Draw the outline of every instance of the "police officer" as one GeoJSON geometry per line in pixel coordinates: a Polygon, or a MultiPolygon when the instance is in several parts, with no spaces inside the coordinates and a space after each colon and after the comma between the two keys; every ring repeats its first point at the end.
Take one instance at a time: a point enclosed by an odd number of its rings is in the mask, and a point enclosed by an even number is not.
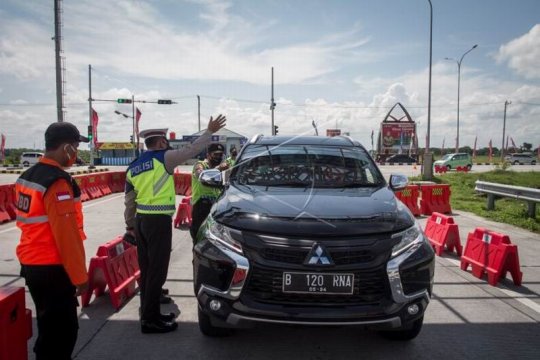
{"type": "Polygon", "coordinates": [[[88,278],[83,241],[86,237],[82,228],[82,209],[80,201],[80,189],[72,178],[63,168],[72,166],[76,160],[79,142],[88,142],[73,124],[66,122],[58,122],[50,125],[45,132],[45,153],[38,163],[23,173],[16,182],[17,227],[21,229],[22,233],[16,252],[21,265],[21,274],[25,279],[36,308],[38,335],[34,348],[37,360],[61,360],[70,359],[77,339],[78,329],[77,307],[78,302],[76,297],[88,289],[88,278]]]}
{"type": "Polygon", "coordinates": [[[236,148],[233,144],[233,146],[231,146],[229,153],[229,157],[227,157],[225,161],[228,166],[229,169],[233,167],[235,167],[234,166],[236,162],[236,158],[238,153],[236,148]]]}
{"type": "Polygon", "coordinates": [[[220,194],[221,190],[209,187],[201,184],[199,177],[202,171],[213,168],[223,171],[229,168],[227,163],[223,161],[224,146],[218,143],[213,143],[208,146],[207,155],[205,159],[196,163],[193,168],[192,173],[192,196],[191,200],[192,208],[192,224],[190,228],[190,233],[194,243],[195,243],[197,234],[200,227],[208,215],[213,204],[220,194]]]}
{"type": "Polygon", "coordinates": [[[166,137],[167,129],[151,129],[140,132],[140,136],[145,139],[145,144],[148,150],[130,164],[127,170],[125,196],[125,219],[128,233],[137,239],[138,249],[138,259],[141,272],[140,287],[141,311],[141,332],[146,333],[161,333],[173,331],[177,328],[174,313],[160,314],[160,298],[163,286],[166,280],[170,257],[172,237],[172,216],[175,211],[175,192],[173,175],[175,167],[196,156],[211,141],[211,134],[219,130],[225,126],[226,118],[220,114],[216,119],[210,118],[207,131],[192,144],[180,150],[172,150],[166,137]]]}

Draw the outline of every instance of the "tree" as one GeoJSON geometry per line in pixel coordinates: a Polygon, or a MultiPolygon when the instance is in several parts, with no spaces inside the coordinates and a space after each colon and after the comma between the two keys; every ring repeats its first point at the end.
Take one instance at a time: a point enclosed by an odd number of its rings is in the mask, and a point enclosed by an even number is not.
{"type": "Polygon", "coordinates": [[[527,143],[525,141],[521,147],[521,150],[524,151],[531,151],[532,147],[532,144],[531,143],[527,143]]]}

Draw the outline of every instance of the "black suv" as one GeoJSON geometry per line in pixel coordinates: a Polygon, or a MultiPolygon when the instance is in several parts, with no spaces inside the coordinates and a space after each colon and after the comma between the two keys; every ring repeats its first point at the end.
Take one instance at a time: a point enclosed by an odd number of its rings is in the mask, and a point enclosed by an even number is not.
{"type": "MultiPolygon", "coordinates": [[[[394,195],[394,191],[402,189],[407,185],[407,177],[392,174],[389,185],[364,147],[348,137],[266,137],[258,135],[243,147],[225,185],[224,190],[199,232],[193,249],[194,288],[198,301],[199,328],[207,336],[225,335],[232,328],[245,326],[257,322],[314,325],[356,325],[374,328],[389,338],[406,340],[414,338],[421,330],[424,313],[430,299],[434,273],[434,253],[418,223],[410,212],[394,195]]],[[[219,187],[222,183],[222,174],[216,170],[207,170],[201,174],[201,181],[207,185],[219,187]]]]}

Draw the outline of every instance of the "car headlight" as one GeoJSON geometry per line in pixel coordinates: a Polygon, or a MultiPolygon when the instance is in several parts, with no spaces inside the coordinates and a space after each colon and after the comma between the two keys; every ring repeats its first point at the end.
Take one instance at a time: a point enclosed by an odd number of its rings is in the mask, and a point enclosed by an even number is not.
{"type": "Polygon", "coordinates": [[[393,247],[392,252],[392,257],[395,257],[412,247],[416,245],[421,244],[425,239],[420,226],[417,221],[413,226],[399,233],[393,235],[392,238],[401,238],[400,242],[393,247]]]}
{"type": "Polygon", "coordinates": [[[215,221],[210,214],[207,219],[207,224],[206,233],[208,240],[218,247],[224,246],[238,253],[242,254],[243,252],[241,244],[237,241],[232,238],[229,228],[215,221]]]}

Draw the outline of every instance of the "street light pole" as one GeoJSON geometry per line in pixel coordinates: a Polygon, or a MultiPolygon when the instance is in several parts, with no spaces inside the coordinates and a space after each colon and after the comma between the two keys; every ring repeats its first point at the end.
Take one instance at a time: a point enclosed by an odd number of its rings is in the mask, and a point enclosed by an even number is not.
{"type": "MultiPolygon", "coordinates": [[[[426,145],[422,167],[422,173],[424,179],[431,180],[433,176],[432,169],[433,158],[430,149],[430,134],[431,112],[431,97],[432,63],[432,39],[433,17],[433,9],[432,5],[431,0],[428,0],[430,8],[430,30],[429,63],[429,71],[428,94],[428,107],[427,126],[426,145]]],[[[381,139],[382,142],[382,136],[381,139]]]]}
{"type": "MultiPolygon", "coordinates": [[[[121,115],[125,118],[133,119],[132,120],[132,125],[134,125],[135,118],[134,116],[130,116],[121,112],[117,110],[114,111],[114,112],[119,115],[121,115]]],[[[133,141],[132,143],[133,145],[135,141],[135,137],[133,137],[133,141]]],[[[133,135],[135,132],[133,126],[132,133],[133,135]]],[[[135,155],[135,148],[134,150],[134,157],[135,155]]]]}
{"type": "Polygon", "coordinates": [[[460,79],[461,65],[463,60],[465,56],[479,45],[475,44],[472,48],[465,52],[461,57],[459,61],[455,59],[451,58],[445,58],[445,60],[456,61],[458,68],[458,79],[457,100],[457,124],[456,143],[456,147],[455,152],[458,153],[459,151],[459,138],[460,116],[460,79]]]}
{"type": "Polygon", "coordinates": [[[511,105],[511,101],[506,100],[504,104],[504,108],[503,127],[502,143],[501,152],[501,160],[504,160],[505,140],[505,131],[506,121],[507,107],[510,103],[511,105]]]}

